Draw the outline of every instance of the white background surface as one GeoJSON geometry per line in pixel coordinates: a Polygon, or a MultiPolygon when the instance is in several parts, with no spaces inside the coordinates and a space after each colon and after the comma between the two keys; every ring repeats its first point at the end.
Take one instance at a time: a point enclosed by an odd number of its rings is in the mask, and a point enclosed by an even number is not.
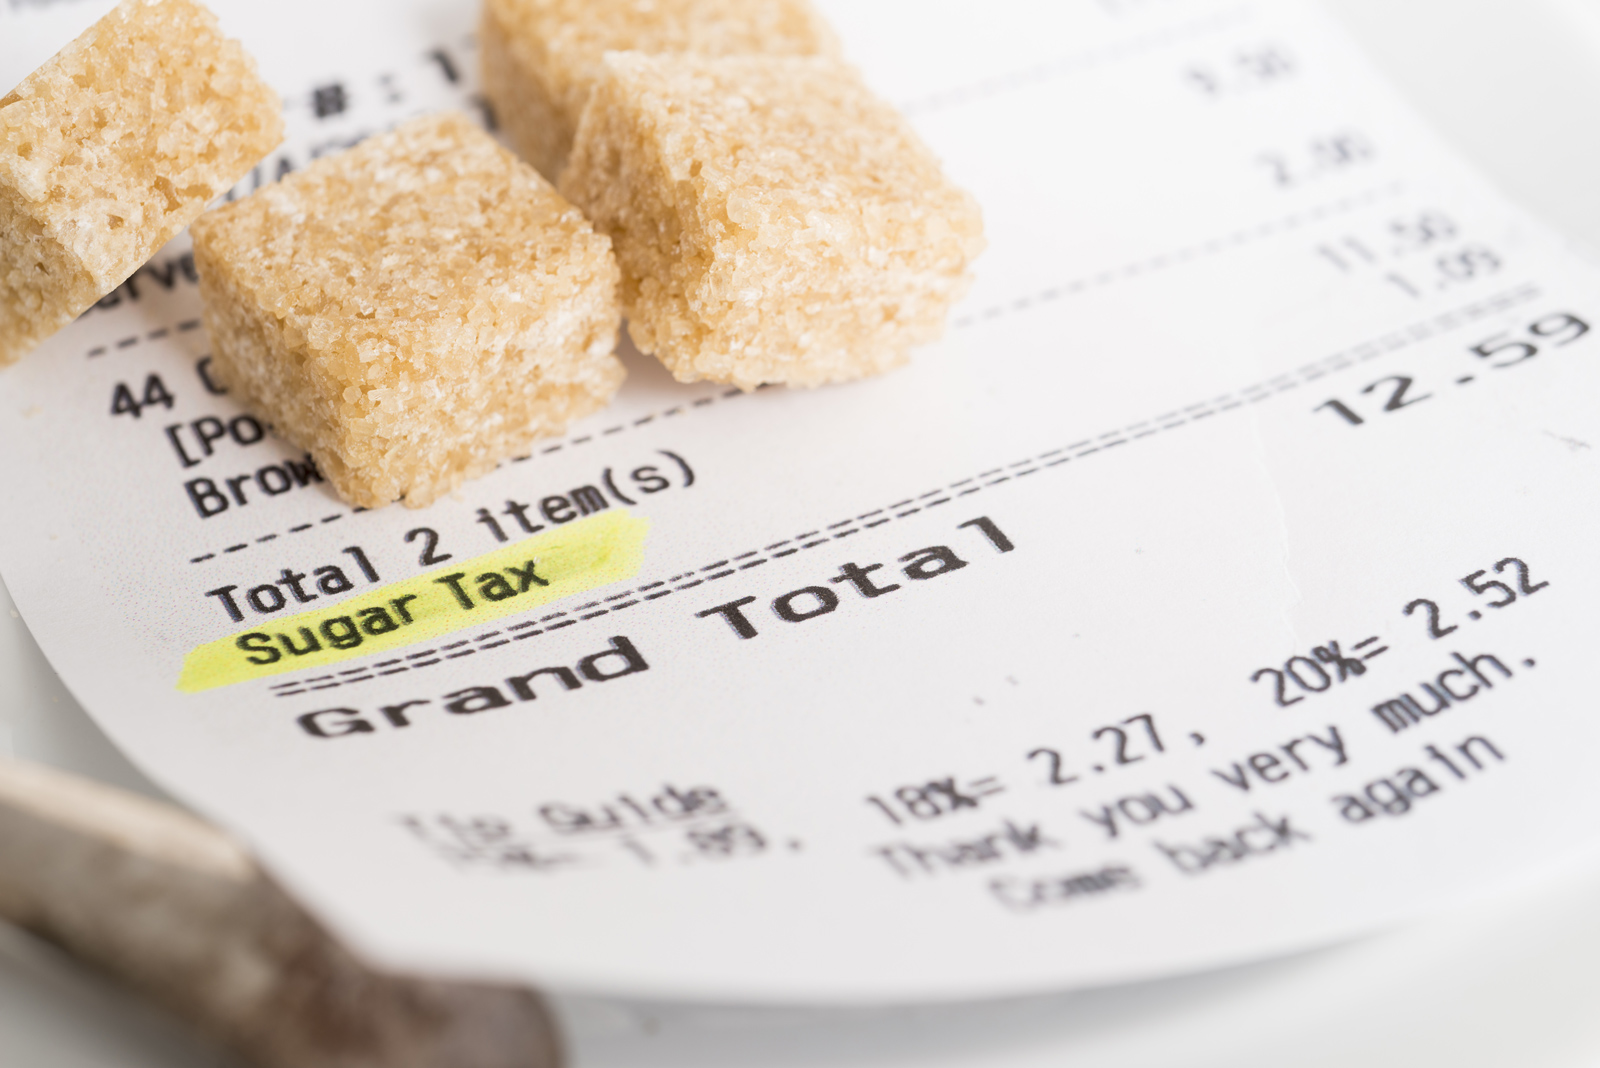
{"type": "MultiPolygon", "coordinates": [[[[1218,974],[1090,993],[952,1008],[874,1012],[736,1011],[559,1000],[577,1065],[1214,1065],[1600,1065],[1600,921],[1591,905],[1600,889],[1599,856],[1415,926],[1324,952],[1218,974]]],[[[1600,4],[1592,0],[1339,0],[1332,5],[1414,103],[1509,194],[1579,241],[1600,248],[1600,4]]],[[[0,1063],[9,1066],[218,1064],[216,1055],[193,1045],[173,1026],[18,936],[0,936],[0,1063]]],[[[0,747],[116,783],[155,792],[112,749],[52,675],[6,599],[0,604],[0,747]]]]}

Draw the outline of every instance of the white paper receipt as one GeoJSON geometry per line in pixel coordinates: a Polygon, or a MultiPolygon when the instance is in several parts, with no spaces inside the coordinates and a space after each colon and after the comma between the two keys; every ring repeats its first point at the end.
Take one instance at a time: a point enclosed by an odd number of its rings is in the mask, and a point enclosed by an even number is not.
{"type": "MultiPolygon", "coordinates": [[[[389,965],[624,993],[847,1002],[982,996],[1171,974],[1310,946],[1368,930],[1556,859],[1600,833],[1594,681],[1600,583],[1593,543],[1600,433],[1600,272],[1470,174],[1390,93],[1320,11],[1297,2],[889,0],[826,5],[853,58],[983,203],[990,246],[944,340],[880,380],[809,392],[678,385],[642,356],[610,409],[427,510],[351,511],[304,454],[272,436],[211,381],[192,261],[177,241],[83,319],[0,376],[0,567],[28,624],[76,696],[150,775],[251,842],[274,872],[359,948],[389,965]]],[[[286,97],[292,137],[236,194],[419,111],[453,105],[493,123],[474,91],[473,4],[431,0],[218,7],[286,97]]],[[[0,13],[12,40],[59,32],[59,6],[0,13]]]]}

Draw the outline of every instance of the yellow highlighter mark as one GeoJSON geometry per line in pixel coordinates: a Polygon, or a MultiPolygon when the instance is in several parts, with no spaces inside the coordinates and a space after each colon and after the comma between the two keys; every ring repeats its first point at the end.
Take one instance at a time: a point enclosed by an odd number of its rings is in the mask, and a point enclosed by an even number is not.
{"type": "Polygon", "coordinates": [[[247,631],[197,647],[187,655],[178,684],[179,691],[193,693],[288,672],[326,666],[426,641],[633,577],[642,565],[644,539],[650,523],[623,510],[603,513],[450,566],[373,590],[334,606],[278,620],[270,627],[247,631]]]}

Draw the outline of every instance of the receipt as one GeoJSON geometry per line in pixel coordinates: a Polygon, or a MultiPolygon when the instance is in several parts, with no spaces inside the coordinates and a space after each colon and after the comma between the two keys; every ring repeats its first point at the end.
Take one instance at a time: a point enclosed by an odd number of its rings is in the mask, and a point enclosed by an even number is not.
{"type": "MultiPolygon", "coordinates": [[[[1409,113],[1319,9],[1295,0],[1061,0],[1057,2],[823,3],[868,81],[902,108],[984,210],[990,246],[945,338],[882,379],[814,391],[683,386],[625,345],[630,379],[612,407],[425,510],[344,506],[305,454],[275,437],[214,382],[185,238],[0,379],[0,571],[51,663],[114,740],[162,785],[245,838],[284,883],[363,953],[390,966],[645,996],[850,1003],[982,997],[1178,974],[1346,939],[1553,862],[1600,833],[1589,684],[1600,583],[1585,526],[1596,513],[1600,399],[1600,271],[1482,182],[1409,113]]],[[[474,5],[427,0],[287,3],[214,5],[285,96],[290,139],[231,195],[241,195],[416,113],[452,106],[495,125],[475,86],[474,5]]],[[[77,6],[0,8],[0,35],[48,55],[77,6]]]]}

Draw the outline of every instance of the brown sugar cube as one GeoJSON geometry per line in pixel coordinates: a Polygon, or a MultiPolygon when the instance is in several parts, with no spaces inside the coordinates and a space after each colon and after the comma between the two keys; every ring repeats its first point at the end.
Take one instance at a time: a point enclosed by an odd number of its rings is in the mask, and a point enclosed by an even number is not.
{"type": "Polygon", "coordinates": [[[217,375],[287,440],[309,451],[342,498],[372,508],[400,499],[419,508],[607,403],[625,375],[613,351],[619,327],[618,270],[608,242],[540,176],[461,115],[447,114],[419,118],[199,218],[191,229],[217,375]]]}
{"type": "Polygon", "coordinates": [[[126,0],[0,100],[0,366],[11,363],[114,289],[283,139],[280,99],[258,76],[254,62],[238,43],[221,35],[214,15],[193,0],[126,0]]]}
{"type": "Polygon", "coordinates": [[[805,0],[485,0],[480,36],[483,86],[516,150],[554,182],[560,177],[589,94],[602,75],[601,59],[606,51],[638,51],[650,53],[829,55],[838,54],[837,41],[823,17],[805,0]]]}
{"type": "Polygon", "coordinates": [[[616,243],[630,334],[640,350],[655,354],[681,382],[707,379],[752,389],[766,382],[810,386],[874,375],[902,362],[909,347],[938,337],[949,307],[969,286],[968,264],[984,247],[977,202],[946,180],[936,159],[899,113],[873,95],[849,66],[831,60],[803,58],[721,58],[611,53],[580,128],[561,189],[616,243]]]}

